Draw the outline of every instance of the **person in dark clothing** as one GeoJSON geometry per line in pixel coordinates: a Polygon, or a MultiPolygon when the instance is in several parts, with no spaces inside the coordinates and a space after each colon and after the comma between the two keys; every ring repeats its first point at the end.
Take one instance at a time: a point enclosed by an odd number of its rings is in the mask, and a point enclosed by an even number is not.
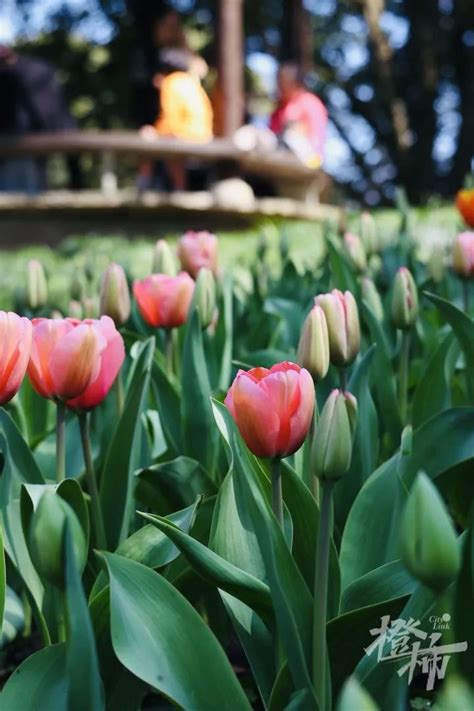
{"type": "MultiPolygon", "coordinates": [[[[0,95],[3,99],[0,103],[0,134],[9,135],[21,135],[25,133],[44,131],[61,131],[75,128],[76,124],[65,103],[62,92],[53,67],[45,61],[36,58],[18,55],[11,47],[0,46],[0,95]]],[[[36,192],[46,187],[45,162],[40,159],[34,160],[27,158],[9,160],[0,160],[0,190],[36,192]]],[[[77,177],[78,172],[77,160],[70,159],[69,164],[70,174],[77,177]]]]}

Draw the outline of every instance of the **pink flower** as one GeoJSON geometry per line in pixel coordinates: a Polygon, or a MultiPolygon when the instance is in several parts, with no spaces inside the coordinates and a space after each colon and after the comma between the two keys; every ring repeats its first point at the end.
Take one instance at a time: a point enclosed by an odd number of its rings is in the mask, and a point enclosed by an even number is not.
{"type": "Polygon", "coordinates": [[[15,313],[0,311],[0,340],[1,344],[0,365],[0,405],[5,404],[13,398],[21,386],[29,362],[32,340],[32,324],[27,318],[21,317],[15,313]]]}
{"type": "Polygon", "coordinates": [[[78,397],[67,401],[67,407],[78,410],[89,410],[98,406],[107,396],[120,370],[125,358],[125,349],[123,339],[111,318],[103,315],[99,320],[87,320],[82,322],[94,326],[104,339],[106,344],[100,356],[100,367],[98,375],[78,397]]]}
{"type": "Polygon", "coordinates": [[[461,233],[455,238],[453,250],[453,267],[459,276],[466,279],[474,277],[474,231],[467,231],[462,233],[461,233]]]}
{"type": "Polygon", "coordinates": [[[84,322],[72,319],[53,319],[39,318],[33,320],[33,341],[28,371],[29,378],[35,390],[44,397],[66,401],[80,396],[99,375],[101,363],[101,355],[106,346],[106,342],[96,322],[90,321],[84,322]]]}
{"type": "Polygon", "coordinates": [[[200,269],[204,267],[210,269],[215,275],[217,272],[217,254],[218,244],[217,237],[212,233],[205,231],[187,231],[180,239],[178,245],[178,256],[180,260],[182,268],[186,271],[195,279],[200,269]]]}
{"type": "Polygon", "coordinates": [[[182,325],[186,320],[194,289],[194,282],[187,272],[181,272],[175,277],[162,274],[155,274],[134,282],[133,291],[140,313],[147,324],[153,327],[173,328],[182,325]]]}
{"type": "Polygon", "coordinates": [[[235,420],[241,435],[250,450],[259,457],[286,457],[299,449],[305,439],[311,424],[315,400],[315,393],[313,381],[308,371],[294,363],[284,362],[274,365],[271,369],[255,368],[247,372],[240,370],[237,375],[225,398],[225,404],[235,420]]]}

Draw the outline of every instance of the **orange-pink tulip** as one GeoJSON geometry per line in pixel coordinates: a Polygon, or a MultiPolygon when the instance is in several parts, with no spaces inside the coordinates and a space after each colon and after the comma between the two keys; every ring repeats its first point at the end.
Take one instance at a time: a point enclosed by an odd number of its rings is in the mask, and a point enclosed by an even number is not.
{"type": "Polygon", "coordinates": [[[201,268],[209,268],[215,275],[217,271],[217,256],[218,244],[217,237],[213,234],[206,231],[187,231],[180,239],[178,245],[178,256],[180,260],[182,268],[195,278],[201,268]]]}
{"type": "Polygon", "coordinates": [[[134,282],[133,291],[140,312],[145,322],[152,327],[174,328],[183,324],[186,320],[194,290],[194,282],[187,272],[181,272],[175,277],[162,274],[155,274],[134,282]]]}
{"type": "Polygon", "coordinates": [[[456,199],[456,206],[466,222],[470,227],[474,227],[474,188],[460,190],[457,194],[456,199]]]}
{"type": "Polygon", "coordinates": [[[5,404],[13,398],[21,386],[29,362],[32,340],[32,326],[30,321],[26,318],[18,316],[16,313],[0,311],[0,340],[1,344],[0,367],[0,405],[5,404]]]}
{"type": "Polygon", "coordinates": [[[98,406],[108,394],[119,372],[125,358],[125,349],[123,339],[111,318],[103,315],[99,320],[86,320],[81,323],[93,325],[105,341],[106,345],[100,356],[100,368],[97,377],[90,383],[82,394],[66,403],[69,408],[80,410],[89,410],[98,406]]]}
{"type": "Polygon", "coordinates": [[[466,279],[472,279],[474,276],[474,231],[467,231],[458,235],[455,239],[453,249],[453,268],[460,277],[466,279]]]}
{"type": "Polygon", "coordinates": [[[225,404],[235,420],[241,435],[250,450],[256,455],[262,457],[286,457],[300,448],[310,428],[315,402],[315,392],[312,378],[308,371],[294,363],[284,362],[269,368],[254,368],[247,372],[240,370],[226,396],[225,404]]]}
{"type": "Polygon", "coordinates": [[[33,320],[33,341],[28,373],[31,382],[35,390],[42,396],[56,400],[67,401],[82,394],[86,389],[99,375],[101,363],[101,355],[106,347],[106,341],[96,323],[92,321],[84,322],[72,319],[51,319],[39,318],[33,320]]]}

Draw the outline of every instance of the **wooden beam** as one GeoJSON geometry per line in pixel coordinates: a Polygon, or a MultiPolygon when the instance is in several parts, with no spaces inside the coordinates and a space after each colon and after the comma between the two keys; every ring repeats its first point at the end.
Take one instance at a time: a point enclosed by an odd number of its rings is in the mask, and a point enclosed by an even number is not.
{"type": "Polygon", "coordinates": [[[244,59],[243,36],[243,0],[220,0],[219,5],[218,34],[218,69],[219,79],[217,109],[219,135],[230,137],[242,125],[244,117],[244,59]]]}

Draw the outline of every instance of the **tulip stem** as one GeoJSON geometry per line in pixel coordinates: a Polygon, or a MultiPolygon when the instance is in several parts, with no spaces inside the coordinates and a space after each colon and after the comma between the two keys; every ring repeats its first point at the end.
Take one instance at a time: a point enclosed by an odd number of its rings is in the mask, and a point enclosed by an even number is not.
{"type": "Polygon", "coordinates": [[[346,391],[347,387],[347,372],[345,367],[341,367],[339,371],[340,381],[340,388],[343,393],[346,391]]]}
{"type": "Polygon", "coordinates": [[[169,376],[173,374],[173,329],[167,328],[165,331],[165,347],[166,369],[167,375],[169,376]]]}
{"type": "Polygon", "coordinates": [[[66,469],[66,460],[65,441],[66,437],[65,420],[65,412],[66,412],[64,403],[58,401],[56,404],[56,413],[57,417],[56,422],[56,476],[57,484],[64,480],[66,469]]]}
{"type": "Polygon", "coordinates": [[[462,282],[463,300],[463,304],[464,312],[469,316],[470,304],[470,282],[465,278],[462,282]]]}
{"type": "Polygon", "coordinates": [[[312,678],[321,711],[326,711],[326,683],[327,651],[326,630],[329,557],[331,534],[331,515],[333,490],[334,482],[329,480],[323,480],[321,488],[322,492],[322,500],[320,514],[315,566],[314,587],[313,645],[312,678]]]}
{"type": "Polygon", "coordinates": [[[272,509],[276,517],[281,528],[283,528],[283,499],[282,492],[281,469],[281,461],[278,457],[271,460],[271,472],[272,494],[272,509]]]}
{"type": "Polygon", "coordinates": [[[125,401],[123,378],[121,369],[118,374],[117,378],[115,382],[115,388],[117,403],[117,408],[119,419],[122,415],[124,410],[124,399],[125,401]]]}
{"type": "Polygon", "coordinates": [[[84,412],[78,415],[80,427],[82,445],[88,486],[91,502],[91,508],[94,525],[96,546],[102,550],[107,550],[106,537],[98,489],[93,460],[90,435],[90,431],[89,414],[84,412]]]}
{"type": "Polygon", "coordinates": [[[404,330],[402,333],[402,338],[399,368],[399,392],[400,414],[403,427],[407,424],[407,408],[409,359],[411,335],[409,330],[404,330]]]}

